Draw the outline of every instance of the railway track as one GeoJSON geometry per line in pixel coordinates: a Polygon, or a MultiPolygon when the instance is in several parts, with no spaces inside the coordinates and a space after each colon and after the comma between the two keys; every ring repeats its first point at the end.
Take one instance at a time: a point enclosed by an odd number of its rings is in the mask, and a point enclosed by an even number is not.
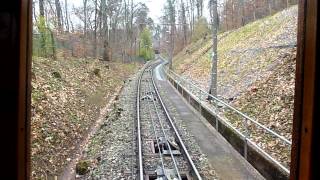
{"type": "Polygon", "coordinates": [[[158,61],[147,66],[139,76],[137,88],[136,110],[137,118],[136,122],[137,150],[137,175],[140,180],[144,179],[170,180],[180,179],[178,180],[202,179],[183,141],[175,124],[170,116],[166,107],[162,100],[153,76],[153,70],[159,63],[158,61]]]}

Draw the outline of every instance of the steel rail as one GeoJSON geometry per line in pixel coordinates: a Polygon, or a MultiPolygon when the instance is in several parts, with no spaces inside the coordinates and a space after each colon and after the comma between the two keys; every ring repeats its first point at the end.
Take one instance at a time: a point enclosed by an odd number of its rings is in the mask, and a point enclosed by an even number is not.
{"type": "Polygon", "coordinates": [[[143,164],[142,150],[141,133],[140,110],[140,92],[141,80],[146,68],[146,66],[141,73],[138,80],[137,93],[136,106],[137,124],[137,135],[138,143],[138,154],[139,172],[139,179],[142,180],[144,179],[143,164]]]}
{"type": "MultiPolygon", "coordinates": [[[[169,149],[170,154],[172,161],[173,161],[176,172],[176,173],[178,176],[179,180],[182,180],[178,167],[177,163],[175,159],[171,148],[169,143],[168,142],[168,138],[166,133],[165,133],[163,124],[159,114],[159,111],[156,105],[155,101],[153,101],[154,108],[157,115],[158,120],[160,125],[160,128],[164,136],[165,140],[165,142],[167,146],[169,149]]],[[[153,77],[152,69],[151,72],[151,78],[153,82],[152,75],[153,77]]],[[[150,84],[148,84],[149,86],[149,90],[151,90],[151,88],[150,84]]]]}
{"type": "Polygon", "coordinates": [[[170,115],[161,97],[158,89],[155,83],[153,75],[153,71],[152,69],[151,80],[152,78],[152,83],[153,85],[157,96],[162,108],[164,111],[167,118],[170,123],[171,128],[173,129],[175,134],[178,139],[180,146],[181,146],[185,156],[186,156],[189,163],[194,173],[198,180],[202,180],[201,176],[196,167],[188,152],[186,147],[183,142],[181,136],[180,136],[178,131],[174,124],[170,115]]]}
{"type": "MultiPolygon", "coordinates": [[[[287,173],[290,173],[289,169],[284,166],[278,161],[253,142],[252,140],[235,128],[226,120],[216,112],[213,112],[212,107],[210,107],[204,103],[203,103],[201,98],[196,96],[189,90],[182,86],[181,85],[181,81],[179,81],[170,74],[167,69],[163,68],[166,70],[164,70],[165,74],[173,79],[186,91],[195,99],[199,99],[199,103],[206,109],[214,113],[217,118],[226,124],[232,129],[236,132],[249,143],[258,149],[261,153],[265,155],[283,170],[287,173]]],[[[181,77],[172,71],[171,71],[173,75],[174,75],[178,78],[183,80],[187,84],[189,84],[198,90],[213,98],[217,101],[225,105],[236,112],[240,115],[251,121],[268,132],[280,139],[290,146],[291,146],[291,142],[283,137],[283,136],[279,135],[275,132],[269,129],[263,125],[244,114],[233,107],[224,102],[216,97],[213,96],[209,94],[195,85],[194,83],[188,81],[182,77],[181,77]]],[[[163,59],[165,61],[162,57],[159,58],[163,59]]],[[[163,64],[167,64],[167,61],[166,63],[163,64]]]]}
{"type": "Polygon", "coordinates": [[[152,115],[150,106],[151,106],[149,102],[147,102],[148,106],[147,105],[149,113],[152,123],[152,124],[154,135],[156,139],[157,146],[159,150],[159,156],[160,158],[163,171],[164,173],[165,168],[164,164],[163,155],[160,150],[159,140],[158,137],[156,129],[154,120],[152,115]]]}

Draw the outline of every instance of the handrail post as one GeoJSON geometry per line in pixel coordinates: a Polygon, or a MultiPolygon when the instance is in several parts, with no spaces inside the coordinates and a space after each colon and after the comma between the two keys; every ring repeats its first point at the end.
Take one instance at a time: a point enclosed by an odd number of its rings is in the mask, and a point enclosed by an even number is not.
{"type": "MultiPolygon", "coordinates": [[[[227,123],[229,122],[219,116],[224,116],[224,112],[220,111],[220,106],[224,107],[231,110],[231,113],[235,113],[242,121],[242,129],[237,129],[231,123],[227,124],[236,131],[244,139],[243,150],[243,156],[246,160],[248,157],[248,144],[255,147],[283,169],[289,174],[289,170],[285,167],[276,159],[266,152],[264,148],[259,147],[255,141],[250,139],[250,135],[251,133],[249,127],[250,121],[253,125],[263,129],[263,130],[279,139],[285,143],[285,145],[291,147],[291,142],[283,136],[278,134],[274,131],[270,129],[258,121],[253,119],[227,103],[215,96],[210,95],[210,94],[193,83],[192,80],[186,78],[166,68],[167,72],[167,75],[171,77],[173,82],[177,82],[176,83],[178,87],[178,82],[182,88],[182,84],[186,92],[190,93],[186,99],[190,104],[191,100],[191,94],[196,98],[198,97],[200,99],[199,103],[200,109],[200,113],[202,114],[202,105],[204,105],[210,112],[214,113],[215,121],[216,122],[215,127],[218,132],[219,122],[223,122],[227,123]],[[206,101],[208,96],[209,97],[209,102],[206,101]],[[203,97],[203,102],[200,101],[203,97]],[[199,93],[199,96],[196,95],[199,93]]],[[[255,133],[255,128],[251,130],[255,133]]]]}
{"type": "Polygon", "coordinates": [[[201,115],[202,113],[202,105],[200,104],[202,104],[201,100],[202,102],[201,97],[201,89],[199,89],[199,111],[201,115]]]}
{"type": "MultiPolygon", "coordinates": [[[[215,114],[218,114],[218,110],[217,105],[215,102],[215,100],[213,100],[213,105],[215,110],[215,114]]],[[[218,127],[219,120],[218,122],[218,118],[216,115],[215,119],[216,123],[215,126],[216,124],[216,130],[219,131],[219,125],[218,127]]],[[[211,94],[207,95],[210,96],[210,95],[211,94]]]]}
{"type": "Polygon", "coordinates": [[[248,141],[247,142],[248,134],[248,125],[247,118],[244,118],[244,123],[245,133],[245,137],[244,152],[244,158],[247,159],[247,155],[248,141]]]}

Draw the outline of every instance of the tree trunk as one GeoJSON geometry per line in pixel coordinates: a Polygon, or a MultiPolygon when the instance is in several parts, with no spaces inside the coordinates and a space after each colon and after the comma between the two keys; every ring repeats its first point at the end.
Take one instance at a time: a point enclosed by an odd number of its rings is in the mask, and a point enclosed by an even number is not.
{"type": "Polygon", "coordinates": [[[226,0],[225,3],[225,18],[226,26],[226,30],[229,30],[228,21],[228,10],[227,12],[228,8],[228,1],[226,0]]]}
{"type": "Polygon", "coordinates": [[[174,53],[174,28],[173,26],[175,25],[171,25],[171,30],[170,35],[171,43],[170,52],[169,65],[169,69],[172,70],[173,57],[174,53]]]}
{"type": "Polygon", "coordinates": [[[172,0],[168,0],[170,21],[171,26],[170,35],[170,50],[169,65],[169,69],[172,69],[172,65],[174,50],[174,41],[175,25],[175,12],[174,5],[172,0]]]}
{"type": "Polygon", "coordinates": [[[190,8],[187,8],[191,6],[189,3],[189,1],[187,0],[186,3],[185,10],[186,8],[187,17],[188,17],[187,21],[189,24],[189,26],[188,26],[190,29],[190,38],[189,36],[190,40],[192,36],[192,21],[191,12],[190,8]]]}
{"type": "Polygon", "coordinates": [[[186,15],[185,8],[183,0],[181,0],[181,11],[182,15],[183,31],[183,47],[185,47],[187,43],[187,26],[186,15]]]}
{"type": "Polygon", "coordinates": [[[268,0],[268,7],[269,15],[272,15],[272,11],[271,2],[273,0],[268,0]]]}
{"type": "Polygon", "coordinates": [[[102,37],[104,36],[102,28],[102,25],[104,21],[103,17],[103,13],[102,12],[104,7],[103,3],[105,3],[105,0],[101,0],[99,13],[98,18],[99,16],[99,21],[98,25],[99,29],[99,36],[102,37]]]}
{"type": "MultiPolygon", "coordinates": [[[[193,35],[194,27],[194,20],[195,22],[194,18],[195,20],[194,15],[194,0],[190,0],[190,6],[191,10],[190,8],[191,12],[191,35],[192,33],[193,35]]],[[[192,39],[192,35],[191,36],[192,39]]]]}
{"type": "Polygon", "coordinates": [[[65,0],[65,15],[66,29],[68,33],[70,30],[69,23],[69,19],[68,16],[69,18],[68,11],[68,4],[67,0],[65,0]]]}
{"type": "Polygon", "coordinates": [[[200,17],[204,16],[203,15],[203,0],[199,0],[200,2],[200,17]]]}
{"type": "Polygon", "coordinates": [[[38,27],[40,35],[40,44],[41,54],[42,56],[46,56],[46,41],[45,37],[46,39],[45,30],[46,26],[45,21],[44,2],[44,0],[39,0],[39,11],[40,15],[39,20],[39,25],[38,27]]]}
{"type": "Polygon", "coordinates": [[[74,26],[72,20],[71,21],[70,17],[69,15],[69,20],[71,28],[71,32],[74,33],[74,26]]]}
{"type": "Polygon", "coordinates": [[[108,18],[106,10],[107,10],[106,7],[106,2],[107,1],[103,0],[101,1],[101,5],[102,9],[101,8],[102,14],[103,26],[104,32],[103,49],[103,60],[106,61],[110,61],[109,50],[109,33],[108,22],[108,18]]]}
{"type": "Polygon", "coordinates": [[[49,28],[48,30],[50,34],[51,40],[52,54],[53,59],[56,60],[57,59],[56,54],[55,42],[53,33],[49,28]]]}
{"type": "Polygon", "coordinates": [[[244,6],[244,0],[240,0],[240,4],[241,8],[240,6],[241,14],[241,26],[244,26],[245,24],[244,9],[245,11],[244,6]]]}
{"type": "Polygon", "coordinates": [[[95,11],[94,20],[95,18],[94,22],[95,20],[94,25],[94,57],[97,58],[97,14],[98,16],[97,11],[97,0],[95,0],[95,11]]]}
{"type": "Polygon", "coordinates": [[[254,0],[253,3],[253,16],[255,22],[256,19],[256,0],[254,0]]]}
{"type": "Polygon", "coordinates": [[[236,27],[235,19],[234,12],[235,14],[234,0],[232,0],[231,3],[232,8],[231,13],[231,28],[234,29],[232,28],[236,27]]]}
{"type": "Polygon", "coordinates": [[[58,30],[59,32],[63,32],[63,17],[61,7],[60,2],[59,0],[55,0],[55,4],[57,16],[58,28],[58,30]]]}
{"type": "Polygon", "coordinates": [[[197,19],[201,18],[200,17],[200,2],[199,1],[201,0],[197,0],[196,4],[197,10],[197,19]]]}
{"type": "Polygon", "coordinates": [[[44,10],[44,0],[39,0],[39,9],[40,17],[44,18],[45,15],[44,10]]]}
{"type": "Polygon", "coordinates": [[[214,96],[218,95],[217,94],[217,62],[218,58],[217,49],[217,37],[218,21],[217,2],[217,0],[212,0],[212,19],[213,17],[212,23],[212,30],[213,42],[212,61],[211,75],[210,88],[209,93],[214,96]]]}
{"type": "MultiPolygon", "coordinates": [[[[134,13],[133,0],[131,0],[131,10],[130,25],[129,35],[130,37],[130,52],[132,52],[133,46],[133,23],[134,13]]],[[[135,53],[136,55],[136,51],[135,49],[135,53]]],[[[134,43],[136,43],[135,41],[134,43]]]]}
{"type": "Polygon", "coordinates": [[[103,47],[104,45],[103,59],[105,61],[110,61],[110,58],[109,53],[110,55],[109,47],[109,43],[106,37],[105,36],[103,47]]]}
{"type": "Polygon", "coordinates": [[[36,15],[35,11],[36,13],[35,6],[35,2],[32,3],[32,8],[34,21],[37,25],[38,23],[38,21],[36,15]]]}
{"type": "Polygon", "coordinates": [[[84,51],[83,49],[84,55],[85,58],[87,54],[86,39],[87,41],[87,0],[83,0],[84,14],[84,24],[83,39],[83,43],[84,51]]]}
{"type": "Polygon", "coordinates": [[[86,38],[87,34],[87,0],[83,0],[84,12],[84,38],[86,38]]]}

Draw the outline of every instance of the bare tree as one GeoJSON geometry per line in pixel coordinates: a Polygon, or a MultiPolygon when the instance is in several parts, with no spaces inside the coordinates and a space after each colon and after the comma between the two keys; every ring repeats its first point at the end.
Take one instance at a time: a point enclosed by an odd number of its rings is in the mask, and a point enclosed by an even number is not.
{"type": "Polygon", "coordinates": [[[106,4],[106,0],[101,0],[101,9],[102,13],[103,27],[103,33],[104,37],[103,38],[103,60],[106,61],[110,61],[109,42],[109,36],[108,19],[108,15],[106,11],[107,11],[106,4]]]}
{"type": "Polygon", "coordinates": [[[196,0],[197,12],[197,17],[198,19],[203,16],[203,0],[196,0]]]}
{"type": "Polygon", "coordinates": [[[97,42],[98,44],[97,39],[97,31],[98,25],[97,21],[98,17],[97,18],[98,14],[98,10],[97,8],[98,4],[97,0],[95,0],[94,3],[95,7],[94,12],[95,13],[94,16],[94,56],[96,59],[97,55],[97,42]]]}
{"type": "Polygon", "coordinates": [[[129,32],[130,40],[130,50],[132,53],[133,49],[133,44],[136,43],[136,40],[134,40],[133,35],[133,25],[134,11],[134,7],[133,0],[131,0],[131,9],[130,24],[129,32]]]}
{"type": "Polygon", "coordinates": [[[175,9],[174,2],[175,4],[174,0],[167,0],[168,6],[169,15],[171,27],[170,28],[170,50],[169,65],[169,69],[172,69],[172,64],[174,52],[174,41],[175,25],[175,9]]]}
{"type": "Polygon", "coordinates": [[[39,7],[40,19],[42,17],[43,19],[45,15],[44,10],[44,0],[39,0],[39,7]]]}
{"type": "Polygon", "coordinates": [[[188,24],[189,22],[189,26],[186,26],[189,28],[190,32],[190,40],[192,36],[193,27],[192,26],[192,18],[191,5],[190,1],[192,0],[187,1],[189,0],[186,0],[185,2],[186,4],[185,3],[185,8],[186,20],[188,24]]]}
{"type": "Polygon", "coordinates": [[[210,5],[212,13],[212,36],[213,40],[212,53],[212,63],[211,74],[211,78],[209,90],[209,94],[213,94],[211,95],[215,96],[217,95],[217,62],[218,58],[217,49],[217,39],[218,21],[218,17],[217,4],[217,0],[210,0],[210,5]]]}
{"type": "Polygon", "coordinates": [[[269,15],[273,14],[272,13],[272,0],[267,0],[268,2],[268,7],[269,15]]]}
{"type": "Polygon", "coordinates": [[[238,9],[242,12],[240,13],[241,15],[241,26],[244,26],[245,24],[244,10],[245,10],[244,4],[244,0],[240,0],[240,8],[238,9]]]}
{"type": "Polygon", "coordinates": [[[194,7],[195,5],[194,0],[190,0],[190,10],[191,14],[190,12],[191,18],[190,17],[191,24],[190,22],[191,26],[190,24],[191,33],[191,37],[194,29],[195,20],[194,13],[195,8],[194,7]]]}
{"type": "Polygon", "coordinates": [[[63,30],[63,16],[60,2],[59,0],[55,0],[55,4],[57,17],[58,29],[59,32],[62,32],[63,30]]]}
{"type": "Polygon", "coordinates": [[[83,5],[84,19],[84,35],[85,39],[87,35],[87,12],[88,14],[87,9],[87,0],[83,0],[83,5]]]}
{"type": "Polygon", "coordinates": [[[69,22],[68,7],[68,2],[69,1],[65,0],[65,16],[66,30],[68,33],[70,31],[69,22]]]}
{"type": "Polygon", "coordinates": [[[46,42],[45,37],[46,37],[44,29],[45,27],[45,19],[44,4],[44,0],[39,0],[39,11],[40,15],[39,20],[39,26],[38,26],[40,34],[40,47],[44,54],[45,53],[46,55],[46,42]],[[42,26],[44,27],[41,27],[42,26]]]}
{"type": "Polygon", "coordinates": [[[256,0],[253,0],[253,12],[254,22],[256,19],[256,0]]]}
{"type": "Polygon", "coordinates": [[[183,27],[183,46],[186,46],[187,42],[187,22],[186,17],[185,6],[183,0],[181,0],[181,16],[183,27]]]}

